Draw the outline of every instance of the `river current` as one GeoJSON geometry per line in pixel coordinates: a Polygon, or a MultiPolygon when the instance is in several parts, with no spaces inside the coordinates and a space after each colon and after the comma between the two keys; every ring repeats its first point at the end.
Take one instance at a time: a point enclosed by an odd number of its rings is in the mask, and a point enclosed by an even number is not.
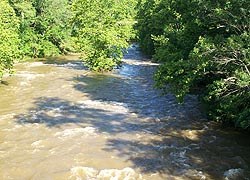
{"type": "Polygon", "coordinates": [[[3,82],[0,86],[0,180],[147,180],[230,179],[230,174],[236,174],[238,179],[249,179],[250,151],[250,145],[249,134],[233,129],[223,127],[217,123],[207,121],[196,96],[188,95],[184,104],[178,104],[172,94],[161,96],[160,92],[154,89],[153,74],[158,65],[141,55],[137,45],[133,45],[124,56],[122,68],[106,73],[90,72],[76,56],[69,56],[47,59],[39,59],[28,62],[19,63],[15,65],[16,73],[10,77],[5,77],[3,82]]]}

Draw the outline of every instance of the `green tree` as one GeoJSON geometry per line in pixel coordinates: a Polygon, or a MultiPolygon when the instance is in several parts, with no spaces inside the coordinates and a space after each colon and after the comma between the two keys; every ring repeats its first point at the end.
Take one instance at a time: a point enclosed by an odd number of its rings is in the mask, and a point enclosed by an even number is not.
{"type": "Polygon", "coordinates": [[[69,0],[37,0],[33,2],[33,4],[36,10],[36,24],[34,25],[39,38],[40,42],[39,42],[42,47],[41,53],[40,51],[41,56],[47,56],[56,55],[59,53],[63,53],[68,50],[67,49],[67,44],[70,39],[71,28],[69,24],[69,19],[71,15],[71,12],[68,7],[69,3],[69,0]]]}
{"type": "Polygon", "coordinates": [[[181,103],[186,93],[198,93],[202,98],[205,103],[209,117],[218,121],[225,122],[232,122],[237,126],[244,128],[250,128],[250,101],[249,96],[250,92],[249,81],[250,83],[249,70],[249,57],[250,7],[250,2],[246,0],[228,0],[210,1],[201,0],[189,1],[177,0],[173,1],[167,0],[147,0],[142,7],[147,9],[144,11],[140,11],[138,23],[139,36],[143,39],[150,43],[153,49],[153,58],[162,63],[155,75],[156,82],[156,86],[166,92],[174,93],[181,103]],[[146,31],[156,19],[160,19],[161,23],[156,24],[160,27],[146,31]],[[147,3],[153,3],[153,6],[146,6],[147,3]],[[161,14],[167,15],[163,19],[161,14]]]}
{"type": "Polygon", "coordinates": [[[76,0],[71,7],[74,13],[72,20],[74,28],[73,29],[73,34],[76,40],[76,44],[78,45],[78,49],[82,52],[82,58],[91,69],[96,71],[111,70],[115,66],[119,65],[124,51],[128,46],[128,42],[133,35],[133,28],[134,19],[133,21],[134,9],[135,1],[129,0],[105,0],[101,1],[97,0],[76,0]]]}
{"type": "Polygon", "coordinates": [[[23,56],[36,57],[40,57],[57,55],[60,53],[64,53],[68,50],[68,46],[70,39],[71,28],[69,25],[69,19],[71,15],[71,12],[68,8],[69,0],[13,0],[9,0],[10,3],[15,10],[17,15],[20,20],[20,30],[19,34],[21,41],[20,46],[23,56]]]}
{"type": "Polygon", "coordinates": [[[15,13],[13,9],[6,0],[1,0],[0,3],[0,81],[4,73],[10,73],[13,66],[14,60],[17,58],[19,50],[18,49],[18,41],[19,43],[18,36],[18,30],[19,24],[18,20],[15,15],[15,13]]]}
{"type": "Polygon", "coordinates": [[[36,57],[37,55],[37,44],[38,38],[33,25],[36,21],[36,10],[32,3],[32,1],[26,0],[9,0],[10,3],[12,7],[13,7],[20,22],[19,34],[20,42],[19,47],[21,51],[23,56],[36,57]]]}

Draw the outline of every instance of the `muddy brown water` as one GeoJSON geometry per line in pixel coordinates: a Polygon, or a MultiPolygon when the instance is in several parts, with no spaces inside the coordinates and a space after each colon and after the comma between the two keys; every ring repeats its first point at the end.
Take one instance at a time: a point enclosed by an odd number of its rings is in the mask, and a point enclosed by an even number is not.
{"type": "Polygon", "coordinates": [[[201,110],[197,97],[188,95],[184,104],[177,104],[175,98],[171,95],[160,96],[160,92],[153,88],[153,73],[158,66],[141,55],[136,45],[128,49],[128,54],[125,54],[123,66],[109,73],[98,73],[90,72],[76,56],[67,56],[44,60],[35,60],[31,62],[20,63],[15,66],[16,72],[13,76],[4,78],[4,83],[0,85],[0,180],[7,180],[145,180],[225,179],[224,173],[229,170],[239,169],[244,171],[240,179],[249,179],[250,151],[250,145],[249,134],[225,127],[213,122],[208,122],[201,110]]]}

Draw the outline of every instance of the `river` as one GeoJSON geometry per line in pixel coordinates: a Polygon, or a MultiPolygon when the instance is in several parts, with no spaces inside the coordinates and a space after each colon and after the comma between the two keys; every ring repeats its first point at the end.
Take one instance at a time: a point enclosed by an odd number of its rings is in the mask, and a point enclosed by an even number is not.
{"type": "Polygon", "coordinates": [[[249,179],[250,151],[250,145],[249,134],[234,129],[223,127],[217,123],[208,121],[201,109],[196,96],[188,95],[184,104],[178,104],[172,94],[161,96],[159,91],[154,89],[153,74],[158,65],[141,55],[137,45],[133,45],[124,56],[122,67],[111,72],[103,73],[90,72],[76,56],[69,56],[19,63],[15,65],[16,72],[13,76],[4,78],[4,83],[0,85],[0,180],[152,180],[225,179],[225,174],[232,172],[240,173],[239,179],[249,179]]]}

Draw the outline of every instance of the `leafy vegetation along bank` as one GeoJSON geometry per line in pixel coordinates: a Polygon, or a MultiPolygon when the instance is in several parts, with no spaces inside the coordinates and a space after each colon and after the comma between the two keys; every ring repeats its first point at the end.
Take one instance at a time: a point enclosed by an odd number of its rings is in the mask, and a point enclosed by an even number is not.
{"type": "Polygon", "coordinates": [[[249,129],[250,123],[250,0],[220,0],[216,1],[208,0],[145,0],[138,3],[139,10],[137,16],[138,22],[137,27],[140,41],[143,51],[152,56],[154,60],[163,63],[155,75],[156,82],[156,86],[164,91],[169,91],[174,94],[181,102],[187,93],[194,93],[199,94],[203,101],[209,117],[217,121],[232,123],[238,127],[249,129]]]}

